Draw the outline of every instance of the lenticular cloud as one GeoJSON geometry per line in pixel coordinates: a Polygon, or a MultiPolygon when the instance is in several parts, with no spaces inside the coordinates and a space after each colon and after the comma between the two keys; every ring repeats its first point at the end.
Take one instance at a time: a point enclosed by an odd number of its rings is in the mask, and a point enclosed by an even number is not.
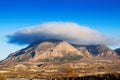
{"type": "Polygon", "coordinates": [[[53,39],[56,40],[64,40],[74,44],[94,44],[109,45],[114,44],[118,41],[117,40],[103,35],[99,32],[88,27],[79,25],[80,24],[69,22],[47,22],[49,23],[44,23],[37,26],[34,26],[23,29],[16,32],[12,34],[10,34],[7,36],[9,40],[10,43],[24,44],[28,44],[32,43],[36,41],[44,41],[53,39]]]}

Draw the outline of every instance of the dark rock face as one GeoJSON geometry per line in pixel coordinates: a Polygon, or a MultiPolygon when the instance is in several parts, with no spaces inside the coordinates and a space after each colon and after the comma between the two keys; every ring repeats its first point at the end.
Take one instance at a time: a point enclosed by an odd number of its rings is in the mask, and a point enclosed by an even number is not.
{"type": "Polygon", "coordinates": [[[118,48],[114,50],[116,53],[120,55],[120,48],[118,48]]]}
{"type": "Polygon", "coordinates": [[[89,52],[93,54],[95,56],[97,56],[99,53],[99,47],[102,45],[73,45],[77,48],[81,47],[85,47],[88,51],[89,52]]]}

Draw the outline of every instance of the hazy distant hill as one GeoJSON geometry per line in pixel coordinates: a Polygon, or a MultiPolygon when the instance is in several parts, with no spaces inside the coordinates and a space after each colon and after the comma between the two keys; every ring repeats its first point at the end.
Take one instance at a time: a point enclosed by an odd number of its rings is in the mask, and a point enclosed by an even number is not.
{"type": "Polygon", "coordinates": [[[120,55],[120,48],[118,48],[114,50],[116,53],[120,55]]]}

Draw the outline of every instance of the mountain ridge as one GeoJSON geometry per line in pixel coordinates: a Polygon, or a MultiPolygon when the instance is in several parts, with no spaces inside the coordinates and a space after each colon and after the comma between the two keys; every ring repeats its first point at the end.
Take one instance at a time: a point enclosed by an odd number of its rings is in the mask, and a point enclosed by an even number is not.
{"type": "Polygon", "coordinates": [[[31,44],[27,47],[18,51],[15,52],[11,54],[5,59],[0,63],[6,63],[11,64],[9,63],[24,62],[32,62],[30,61],[37,62],[41,62],[60,61],[75,60],[79,60],[83,58],[91,60],[89,59],[118,59],[118,55],[119,56],[116,52],[104,45],[77,45],[71,44],[65,41],[61,40],[57,41],[59,40],[50,40],[41,42],[38,41],[31,44]]]}

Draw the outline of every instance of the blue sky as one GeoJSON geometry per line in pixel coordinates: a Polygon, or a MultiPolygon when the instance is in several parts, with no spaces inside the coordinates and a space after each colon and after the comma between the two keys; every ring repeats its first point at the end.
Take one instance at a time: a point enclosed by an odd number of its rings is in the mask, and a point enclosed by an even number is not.
{"type": "MultiPolygon", "coordinates": [[[[26,46],[27,45],[22,46],[14,44],[11,44],[7,42],[7,38],[5,37],[7,34],[15,32],[26,27],[38,25],[45,22],[54,22],[52,21],[59,22],[73,22],[77,23],[81,25],[88,26],[91,28],[96,30],[106,35],[115,37],[119,39],[120,39],[120,0],[0,0],[0,44],[1,42],[0,49],[0,59],[2,59],[8,56],[10,53],[20,49],[26,46]]],[[[119,43],[118,45],[111,46],[113,47],[111,48],[120,47],[119,43]]]]}

